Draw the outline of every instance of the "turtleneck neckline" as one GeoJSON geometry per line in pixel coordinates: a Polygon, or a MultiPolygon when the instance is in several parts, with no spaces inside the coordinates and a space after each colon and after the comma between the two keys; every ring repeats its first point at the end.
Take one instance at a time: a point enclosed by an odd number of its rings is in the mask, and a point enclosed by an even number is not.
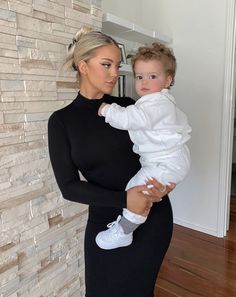
{"type": "Polygon", "coordinates": [[[104,94],[102,98],[98,99],[89,99],[84,96],[80,93],[79,92],[77,96],[74,101],[74,103],[77,105],[79,105],[83,104],[81,105],[92,106],[99,106],[103,101],[104,103],[104,99],[106,95],[104,94]]]}

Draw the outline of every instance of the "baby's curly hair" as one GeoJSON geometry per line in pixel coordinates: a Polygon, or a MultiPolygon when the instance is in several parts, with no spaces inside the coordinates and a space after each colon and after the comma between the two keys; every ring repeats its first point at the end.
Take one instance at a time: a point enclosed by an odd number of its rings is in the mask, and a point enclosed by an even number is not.
{"type": "Polygon", "coordinates": [[[171,49],[165,46],[164,44],[155,42],[150,46],[145,46],[139,47],[138,52],[133,56],[131,61],[134,74],[135,72],[135,63],[139,60],[147,61],[150,60],[157,60],[161,62],[167,75],[169,75],[172,77],[172,81],[170,86],[173,86],[175,81],[176,68],[177,66],[176,59],[171,49]]]}

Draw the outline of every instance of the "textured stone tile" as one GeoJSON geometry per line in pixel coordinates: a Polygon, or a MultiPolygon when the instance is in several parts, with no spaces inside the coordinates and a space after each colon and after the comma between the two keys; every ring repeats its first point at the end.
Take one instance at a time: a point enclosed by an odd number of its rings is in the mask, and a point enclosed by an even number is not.
{"type": "Polygon", "coordinates": [[[65,31],[66,28],[64,24],[56,23],[52,23],[52,29],[55,30],[65,32],[66,30],[65,31]]]}
{"type": "Polygon", "coordinates": [[[25,114],[25,117],[27,122],[42,121],[47,121],[50,116],[52,112],[46,112],[42,113],[38,112],[36,114],[36,112],[34,113],[29,113],[25,114]]]}
{"type": "Polygon", "coordinates": [[[1,110],[0,112],[0,124],[3,124],[4,122],[3,112],[1,110]]]}
{"type": "Polygon", "coordinates": [[[7,189],[11,187],[11,185],[10,181],[6,181],[4,182],[0,182],[0,191],[3,190],[7,189]]]}
{"type": "Polygon", "coordinates": [[[43,1],[39,0],[35,0],[33,4],[33,9],[37,11],[43,12],[49,14],[59,17],[64,18],[64,6],[54,3],[47,1],[45,4],[43,1]]]}
{"type": "Polygon", "coordinates": [[[71,7],[72,3],[72,0],[51,0],[51,2],[57,3],[61,5],[71,7]]]}
{"type": "MultiPolygon", "coordinates": [[[[0,85],[1,90],[4,91],[20,91],[24,90],[24,81],[20,80],[1,80],[0,85]]],[[[1,103],[0,106],[1,108],[1,103]]]]}
{"type": "Polygon", "coordinates": [[[30,38],[22,36],[16,36],[16,45],[19,47],[34,48],[36,48],[36,39],[32,38],[30,38]]]}
{"type": "MultiPolygon", "coordinates": [[[[66,55],[66,49],[64,45],[60,43],[58,44],[56,39],[54,42],[50,42],[42,40],[37,40],[37,47],[39,50],[55,52],[64,53],[62,54],[66,55]]],[[[62,40],[63,42],[63,39],[62,40]]]]}
{"type": "Polygon", "coordinates": [[[3,9],[8,10],[8,2],[4,0],[0,0],[0,8],[3,9]]]}
{"type": "Polygon", "coordinates": [[[15,43],[15,36],[3,33],[0,32],[0,38],[1,42],[6,44],[10,44],[14,45],[15,43]]]}
{"type": "MultiPolygon", "coordinates": [[[[49,61],[47,61],[48,56],[47,56],[43,53],[37,50],[31,50],[30,53],[30,57],[31,59],[24,60],[20,60],[20,64],[22,67],[23,68],[30,69],[34,68],[35,69],[43,69],[45,74],[45,69],[52,69],[54,68],[53,64],[49,61]]],[[[53,71],[54,75],[56,74],[56,71],[53,71]]]]}
{"type": "Polygon", "coordinates": [[[10,22],[14,22],[15,24],[16,20],[16,13],[14,11],[10,11],[7,9],[9,7],[6,7],[6,9],[4,9],[0,8],[0,18],[1,20],[5,20],[10,22]]]}
{"type": "Polygon", "coordinates": [[[22,67],[21,69],[23,74],[28,75],[33,75],[37,76],[41,75],[42,77],[47,71],[47,75],[51,75],[52,77],[56,77],[55,76],[57,72],[56,70],[47,69],[41,68],[43,69],[37,68],[26,68],[22,67]]]}
{"type": "Polygon", "coordinates": [[[91,0],[72,0],[73,4],[77,4],[82,3],[89,5],[91,4],[91,0]]]}
{"type": "Polygon", "coordinates": [[[23,232],[21,232],[20,240],[23,241],[29,239],[47,231],[49,229],[48,222],[46,221],[42,223],[41,224],[34,227],[30,226],[30,229],[27,230],[23,232]]]}
{"type": "Polygon", "coordinates": [[[64,105],[64,101],[57,101],[53,100],[46,102],[47,101],[37,102],[24,102],[24,108],[26,113],[39,112],[43,113],[41,112],[53,111],[63,107],[64,105]]]}
{"type": "Polygon", "coordinates": [[[23,113],[4,113],[4,123],[8,124],[15,123],[21,123],[25,122],[25,114],[23,113]]]}
{"type": "Polygon", "coordinates": [[[17,58],[18,56],[18,55],[17,51],[6,49],[2,49],[1,47],[0,52],[0,56],[7,57],[17,58]]]}
{"type": "MultiPolygon", "coordinates": [[[[1,216],[1,218],[3,223],[8,223],[13,221],[11,220],[18,220],[18,218],[22,216],[26,216],[29,214],[30,210],[30,206],[28,202],[15,206],[16,207],[12,208],[6,209],[2,211],[1,216]]],[[[19,222],[20,224],[20,221],[19,222]]]]}
{"type": "Polygon", "coordinates": [[[96,16],[94,17],[99,17],[99,20],[101,20],[103,13],[103,11],[101,9],[94,5],[93,4],[90,8],[90,11],[91,15],[96,16]]]}
{"type": "MultiPolygon", "coordinates": [[[[2,21],[0,24],[0,32],[3,33],[11,35],[16,35],[17,30],[15,30],[17,29],[11,26],[2,25],[2,23],[1,25],[2,21]]],[[[6,25],[6,22],[5,23],[6,25]]]]}
{"type": "Polygon", "coordinates": [[[48,157],[47,138],[47,120],[52,112],[68,104],[75,98],[78,91],[78,85],[75,72],[61,73],[58,70],[65,57],[68,44],[81,25],[86,24],[91,25],[95,28],[101,28],[101,1],[51,0],[16,0],[0,1],[0,154],[0,269],[1,273],[0,288],[0,296],[15,297],[84,297],[84,286],[83,239],[87,213],[87,206],[69,202],[63,199],[56,183],[48,157]]]}
{"type": "MultiPolygon", "coordinates": [[[[8,21],[10,20],[0,19],[0,30],[4,30],[7,28],[3,28],[6,27],[8,28],[6,29],[12,30],[10,29],[15,29],[17,28],[15,20],[14,22],[8,21]]],[[[17,31],[16,33],[16,30],[12,32],[15,32],[14,36],[15,34],[16,36],[17,31]]],[[[9,31],[11,32],[13,31],[11,31],[9,31]]]]}
{"type": "Polygon", "coordinates": [[[0,137],[0,146],[6,146],[18,144],[24,142],[24,136],[22,133],[21,135],[11,136],[6,137],[2,139],[0,137]]]}
{"type": "Polygon", "coordinates": [[[18,14],[21,13],[25,15],[31,15],[32,13],[32,5],[29,5],[33,2],[28,3],[24,3],[24,1],[18,1],[10,0],[9,2],[8,0],[9,6],[10,11],[18,13],[18,14]]]}
{"type": "Polygon", "coordinates": [[[100,8],[101,8],[101,6],[102,0],[91,0],[91,3],[96,6],[100,8]]]}
{"type": "Polygon", "coordinates": [[[41,20],[36,19],[32,17],[29,17],[25,15],[17,14],[17,23],[19,28],[43,33],[51,34],[52,32],[51,24],[41,20]]]}
{"type": "Polygon", "coordinates": [[[90,14],[90,2],[89,4],[78,1],[73,1],[73,9],[77,10],[83,13],[90,14]]]}
{"type": "Polygon", "coordinates": [[[8,43],[2,42],[4,41],[0,39],[0,46],[1,50],[6,49],[14,51],[17,51],[17,48],[15,43],[8,43]]]}
{"type": "Polygon", "coordinates": [[[21,73],[21,69],[19,65],[19,64],[3,63],[1,63],[0,72],[1,73],[21,73]]]}
{"type": "Polygon", "coordinates": [[[46,187],[45,187],[43,183],[32,184],[30,185],[26,183],[25,184],[19,183],[18,184],[13,182],[14,187],[6,191],[2,191],[2,193],[0,197],[1,205],[0,204],[0,209],[3,210],[13,207],[34,199],[39,196],[42,195],[49,193],[50,191],[51,190],[46,187]]]}
{"type": "MultiPolygon", "coordinates": [[[[42,80],[41,81],[35,80],[37,81],[31,80],[31,81],[29,80],[25,82],[25,90],[28,91],[37,91],[48,90],[52,91],[56,90],[56,83],[52,81],[48,81],[42,80]]],[[[31,105],[27,101],[26,106],[29,105],[31,105]]],[[[35,102],[31,104],[35,106],[35,102]]]]}

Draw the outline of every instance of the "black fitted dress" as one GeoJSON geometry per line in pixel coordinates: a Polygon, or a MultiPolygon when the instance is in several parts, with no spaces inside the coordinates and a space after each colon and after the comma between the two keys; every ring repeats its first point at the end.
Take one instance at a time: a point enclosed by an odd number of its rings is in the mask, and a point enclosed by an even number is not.
{"type": "Polygon", "coordinates": [[[122,131],[114,128],[105,122],[104,118],[97,115],[98,109],[102,102],[110,103],[115,102],[123,106],[135,103],[131,98],[119,98],[107,95],[100,99],[89,100],[78,94],[77,98],[66,107],[53,113],[50,118],[48,127],[49,139],[49,150],[51,162],[58,185],[65,199],[89,205],[89,216],[85,234],[85,263],[86,297],[153,297],[154,286],[161,263],[169,245],[172,234],[173,221],[171,205],[168,196],[159,203],[155,203],[152,208],[147,220],[134,233],[134,240],[130,246],[111,250],[100,249],[95,242],[95,237],[99,231],[106,229],[106,225],[116,219],[118,215],[122,213],[122,208],[126,206],[126,193],[124,189],[129,180],[140,168],[139,157],[132,150],[132,144],[127,131],[122,131]],[[78,169],[88,181],[80,181],[78,169]]]}

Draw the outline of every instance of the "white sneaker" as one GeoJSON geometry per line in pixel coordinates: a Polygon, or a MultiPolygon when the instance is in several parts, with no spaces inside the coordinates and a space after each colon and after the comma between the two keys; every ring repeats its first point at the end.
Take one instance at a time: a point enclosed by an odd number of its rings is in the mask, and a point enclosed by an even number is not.
{"type": "Polygon", "coordinates": [[[110,249],[114,249],[119,247],[123,247],[127,246],[131,244],[133,239],[133,233],[125,234],[119,222],[122,216],[118,216],[117,220],[107,225],[108,229],[104,231],[99,232],[95,239],[97,244],[100,248],[108,250],[110,249]]]}

